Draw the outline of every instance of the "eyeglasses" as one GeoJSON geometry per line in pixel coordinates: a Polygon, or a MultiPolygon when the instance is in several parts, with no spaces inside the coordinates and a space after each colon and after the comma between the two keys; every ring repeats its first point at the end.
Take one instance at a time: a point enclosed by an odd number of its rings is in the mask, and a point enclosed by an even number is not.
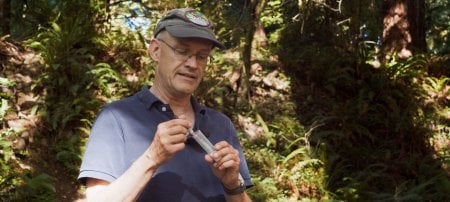
{"type": "Polygon", "coordinates": [[[176,58],[180,61],[186,61],[192,57],[193,56],[195,56],[195,58],[198,64],[202,66],[204,66],[208,64],[209,61],[211,64],[214,59],[213,56],[209,55],[210,54],[200,53],[194,54],[192,53],[187,49],[176,48],[172,46],[163,40],[161,39],[157,39],[157,40],[162,42],[170,48],[172,49],[175,58],[176,58]]]}

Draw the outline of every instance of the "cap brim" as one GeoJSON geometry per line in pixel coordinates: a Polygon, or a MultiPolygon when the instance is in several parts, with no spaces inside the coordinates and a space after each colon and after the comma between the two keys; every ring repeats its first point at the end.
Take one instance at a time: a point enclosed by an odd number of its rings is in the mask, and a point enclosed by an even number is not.
{"type": "Polygon", "coordinates": [[[170,26],[166,26],[165,28],[172,36],[180,38],[200,38],[208,40],[212,42],[214,46],[224,51],[225,47],[225,46],[216,39],[213,33],[209,32],[208,31],[204,29],[200,29],[195,26],[189,25],[174,25],[170,26]]]}

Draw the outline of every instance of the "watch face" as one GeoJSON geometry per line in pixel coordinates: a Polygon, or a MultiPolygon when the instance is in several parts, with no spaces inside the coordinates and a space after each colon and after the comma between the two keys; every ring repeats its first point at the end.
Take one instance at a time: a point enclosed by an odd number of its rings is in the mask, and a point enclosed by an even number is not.
{"type": "Polygon", "coordinates": [[[240,173],[239,175],[240,187],[245,187],[245,183],[243,178],[240,173]]]}

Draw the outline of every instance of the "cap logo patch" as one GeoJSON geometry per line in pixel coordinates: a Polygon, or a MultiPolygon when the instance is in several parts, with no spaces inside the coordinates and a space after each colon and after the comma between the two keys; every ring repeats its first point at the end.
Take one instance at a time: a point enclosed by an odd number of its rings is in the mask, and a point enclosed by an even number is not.
{"type": "Polygon", "coordinates": [[[187,11],[185,14],[186,19],[191,22],[197,25],[206,27],[210,25],[210,21],[200,12],[195,10],[190,10],[192,11],[187,11]]]}

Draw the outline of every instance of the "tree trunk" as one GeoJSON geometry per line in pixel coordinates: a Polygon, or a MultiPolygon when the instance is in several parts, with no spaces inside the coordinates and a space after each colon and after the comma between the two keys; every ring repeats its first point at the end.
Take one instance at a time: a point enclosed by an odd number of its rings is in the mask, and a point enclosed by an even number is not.
{"type": "Polygon", "coordinates": [[[3,0],[2,11],[2,19],[3,19],[1,23],[1,34],[4,35],[10,34],[10,30],[11,12],[11,1],[9,0],[3,0]]]}
{"type": "Polygon", "coordinates": [[[411,42],[413,49],[417,51],[424,52],[426,51],[426,42],[425,29],[426,31],[425,22],[425,2],[424,0],[421,0],[417,1],[407,1],[408,3],[409,13],[413,13],[410,15],[408,15],[410,24],[410,31],[412,38],[412,42],[411,42]]]}
{"type": "MultiPolygon", "coordinates": [[[[249,82],[251,65],[252,46],[254,38],[255,32],[260,22],[259,19],[260,15],[266,6],[267,0],[246,0],[246,9],[250,16],[250,21],[247,26],[245,30],[246,31],[244,44],[243,47],[242,59],[243,57],[244,68],[240,70],[240,77],[237,82],[237,94],[239,94],[239,90],[241,86],[242,79],[244,79],[244,86],[247,98],[249,102],[251,102],[250,97],[251,97],[250,80],[249,82]]],[[[234,102],[235,107],[237,103],[237,97],[235,97],[234,102]]]]}
{"type": "Polygon", "coordinates": [[[403,59],[409,58],[415,52],[421,52],[426,50],[424,16],[424,0],[413,1],[405,0],[384,0],[383,5],[383,39],[382,50],[386,60],[390,59],[394,53],[398,53],[398,58],[403,59]]]}

